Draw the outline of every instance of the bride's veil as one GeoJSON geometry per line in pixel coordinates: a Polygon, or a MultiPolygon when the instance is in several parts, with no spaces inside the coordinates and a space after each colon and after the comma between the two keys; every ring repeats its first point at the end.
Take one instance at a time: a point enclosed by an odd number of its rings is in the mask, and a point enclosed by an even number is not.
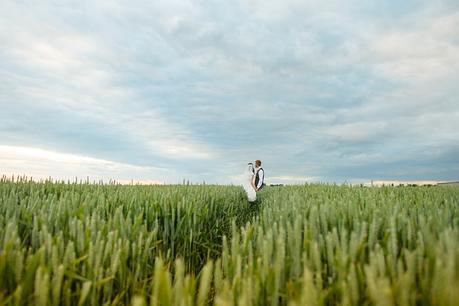
{"type": "Polygon", "coordinates": [[[247,167],[246,168],[245,173],[247,176],[255,174],[254,173],[254,168],[252,163],[248,163],[247,167]]]}
{"type": "Polygon", "coordinates": [[[245,177],[243,182],[243,186],[247,194],[247,195],[249,202],[252,202],[256,200],[256,194],[255,190],[251,185],[254,173],[254,167],[252,163],[248,163],[244,172],[245,177]]]}

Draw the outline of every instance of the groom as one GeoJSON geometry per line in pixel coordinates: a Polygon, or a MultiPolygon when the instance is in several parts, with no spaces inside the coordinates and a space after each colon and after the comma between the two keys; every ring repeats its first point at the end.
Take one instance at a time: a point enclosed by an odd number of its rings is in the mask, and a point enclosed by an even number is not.
{"type": "Polygon", "coordinates": [[[265,184],[264,183],[264,171],[262,167],[261,169],[261,162],[260,160],[256,160],[255,162],[255,166],[254,175],[255,176],[254,181],[254,188],[257,192],[261,189],[262,189],[265,184]]]}

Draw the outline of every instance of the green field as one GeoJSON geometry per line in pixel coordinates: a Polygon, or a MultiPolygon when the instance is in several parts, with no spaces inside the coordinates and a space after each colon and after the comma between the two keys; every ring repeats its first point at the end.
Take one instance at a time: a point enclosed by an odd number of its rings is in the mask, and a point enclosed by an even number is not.
{"type": "Polygon", "coordinates": [[[128,186],[76,183],[70,184],[21,180],[14,182],[3,177],[0,182],[0,305],[299,305],[459,305],[459,187],[393,187],[371,188],[317,184],[299,186],[267,187],[261,191],[257,204],[248,204],[242,187],[209,185],[128,186]]]}

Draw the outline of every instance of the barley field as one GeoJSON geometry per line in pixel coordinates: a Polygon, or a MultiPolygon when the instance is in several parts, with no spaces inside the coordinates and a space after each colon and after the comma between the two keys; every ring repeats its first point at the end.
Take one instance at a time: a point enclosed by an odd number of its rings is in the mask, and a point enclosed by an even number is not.
{"type": "Polygon", "coordinates": [[[242,187],[194,184],[154,186],[51,182],[33,182],[24,178],[14,179],[3,177],[0,181],[0,305],[290,305],[459,305],[459,187],[392,187],[372,188],[318,184],[277,187],[267,187],[260,192],[258,203],[248,204],[242,187]]]}

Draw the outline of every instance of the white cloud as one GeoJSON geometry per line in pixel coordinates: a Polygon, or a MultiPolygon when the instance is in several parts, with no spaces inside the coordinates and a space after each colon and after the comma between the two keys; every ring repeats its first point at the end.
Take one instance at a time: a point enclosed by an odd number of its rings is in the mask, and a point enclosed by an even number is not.
{"type": "MultiPolygon", "coordinates": [[[[303,181],[320,177],[326,168],[331,174],[330,156],[340,158],[341,164],[349,166],[377,164],[391,156],[391,160],[415,159],[422,157],[416,150],[428,151],[440,146],[447,148],[458,138],[458,123],[459,13],[455,10],[434,9],[440,4],[400,5],[394,3],[374,4],[362,1],[310,1],[288,0],[218,2],[172,1],[138,2],[128,5],[112,1],[80,3],[29,2],[26,10],[21,1],[3,1],[0,22],[0,103],[6,113],[0,114],[0,136],[7,135],[3,144],[27,144],[26,140],[21,141],[22,132],[32,134],[28,139],[40,139],[40,126],[29,127],[17,109],[37,111],[37,117],[44,113],[51,127],[57,114],[85,122],[73,132],[49,128],[42,146],[62,152],[72,152],[68,133],[76,137],[74,150],[82,143],[88,155],[103,158],[115,145],[103,137],[119,135],[121,142],[133,148],[112,154],[116,160],[127,160],[163,158],[163,162],[183,171],[182,175],[196,180],[207,179],[222,182],[251,156],[268,161],[269,174],[280,181],[303,181]],[[108,149],[99,155],[91,154],[91,142],[100,140],[108,149]],[[20,105],[11,112],[17,117],[9,119],[8,106],[14,103],[20,105]],[[92,137],[85,123],[95,128],[100,137],[92,137]],[[219,167],[209,169],[217,160],[219,167]],[[134,157],[126,151],[140,153],[134,157]]],[[[351,174],[365,177],[364,173],[351,174]]]]}
{"type": "Polygon", "coordinates": [[[70,154],[37,148],[30,147],[10,146],[0,145],[0,174],[8,176],[16,175],[24,175],[38,179],[50,177],[63,180],[86,179],[87,177],[92,181],[105,180],[103,181],[115,180],[122,183],[130,182],[151,183],[178,182],[178,178],[174,176],[174,172],[167,169],[154,167],[147,167],[121,163],[74,154],[70,154]]]}
{"type": "Polygon", "coordinates": [[[30,15],[5,18],[0,25],[0,39],[3,43],[3,60],[15,65],[17,70],[7,71],[3,78],[19,80],[13,83],[13,88],[6,88],[11,94],[0,103],[9,103],[6,99],[26,100],[48,112],[59,109],[98,121],[104,126],[115,131],[124,137],[129,137],[134,141],[147,144],[151,152],[173,159],[207,159],[215,156],[216,152],[209,144],[193,139],[194,135],[184,126],[167,118],[155,109],[155,102],[151,101],[147,110],[141,108],[142,100],[134,89],[122,83],[120,74],[114,65],[123,65],[118,52],[93,35],[83,34],[71,28],[57,19],[49,18],[44,21],[30,15]],[[19,18],[22,22],[19,23],[15,18],[19,18]]]}
{"type": "MultiPolygon", "coordinates": [[[[382,151],[387,150],[393,155],[387,157],[383,154],[381,159],[415,159],[419,154],[410,149],[430,148],[433,152],[434,147],[442,146],[447,149],[459,136],[458,114],[459,110],[457,99],[459,94],[457,84],[459,80],[459,25],[459,12],[449,11],[433,14],[428,8],[409,17],[409,26],[403,26],[373,29],[365,35],[368,48],[364,50],[368,66],[376,76],[393,84],[385,90],[369,91],[363,98],[363,103],[332,111],[338,119],[333,125],[318,127],[319,131],[333,140],[356,145],[360,142],[379,143],[378,149],[382,151]],[[397,155],[394,150],[400,150],[397,155]]],[[[367,162],[378,160],[369,152],[365,152],[368,156],[367,162]]],[[[362,145],[358,150],[370,150],[369,146],[362,145]]]]}
{"type": "Polygon", "coordinates": [[[383,122],[354,122],[352,123],[336,124],[330,127],[327,127],[322,130],[322,133],[331,137],[338,141],[343,141],[358,142],[367,141],[386,133],[385,131],[387,123],[383,122]]]}
{"type": "Polygon", "coordinates": [[[399,29],[381,33],[369,48],[373,53],[377,62],[376,69],[388,78],[403,81],[409,83],[424,82],[456,76],[459,69],[459,44],[457,40],[459,36],[459,11],[437,16],[427,20],[419,20],[417,26],[413,26],[407,29],[399,29]]]}
{"type": "Polygon", "coordinates": [[[319,177],[298,176],[292,176],[287,175],[283,176],[275,176],[267,178],[266,179],[267,184],[298,184],[321,181],[319,177]]]}

